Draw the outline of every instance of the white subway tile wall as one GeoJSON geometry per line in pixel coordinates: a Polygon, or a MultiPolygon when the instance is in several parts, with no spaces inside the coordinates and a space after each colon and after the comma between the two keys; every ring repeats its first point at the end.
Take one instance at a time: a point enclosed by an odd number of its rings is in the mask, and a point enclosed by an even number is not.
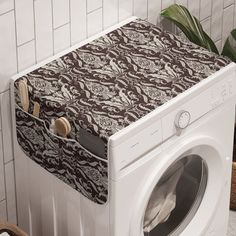
{"type": "MultiPolygon", "coordinates": [[[[103,1],[101,0],[87,0],[87,10],[88,13],[102,7],[103,1]]],[[[85,2],[86,2],[86,1],[82,0],[85,2]]]]}
{"type": "Polygon", "coordinates": [[[34,13],[33,0],[23,0],[19,1],[15,1],[15,10],[16,20],[17,44],[18,46],[30,41],[34,39],[35,34],[34,33],[34,13]]]}
{"type": "Polygon", "coordinates": [[[206,19],[206,18],[211,16],[212,10],[212,0],[200,0],[200,9],[199,7],[200,13],[200,17],[199,15],[200,20],[202,20],[206,19]]]}
{"type": "Polygon", "coordinates": [[[2,200],[4,201],[0,201],[0,219],[6,219],[7,217],[6,204],[6,200],[2,200]]]}
{"type": "Polygon", "coordinates": [[[212,4],[212,8],[211,25],[211,36],[214,41],[219,41],[222,37],[222,23],[223,13],[224,7],[223,9],[224,4],[224,0],[219,0],[217,1],[213,1],[212,4]]]}
{"type": "MultiPolygon", "coordinates": [[[[188,4],[188,1],[190,0],[177,0],[175,1],[177,5],[178,4],[179,4],[189,8],[191,7],[191,5],[190,7],[191,3],[188,4]]],[[[199,7],[198,6],[198,8],[199,8],[199,7]]]]}
{"type": "Polygon", "coordinates": [[[91,12],[87,15],[87,24],[88,22],[87,33],[88,37],[92,36],[93,35],[102,31],[103,26],[102,7],[91,12]]]}
{"type": "Polygon", "coordinates": [[[162,9],[165,9],[166,8],[170,5],[175,3],[175,0],[163,0],[161,1],[162,7],[162,9]]]}
{"type": "Polygon", "coordinates": [[[0,202],[5,199],[5,184],[4,179],[5,181],[4,170],[4,162],[3,158],[2,145],[2,138],[0,135],[0,149],[1,147],[0,154],[0,202]]]}
{"type": "Polygon", "coordinates": [[[18,68],[19,70],[23,70],[35,64],[36,61],[35,56],[35,40],[32,40],[28,42],[23,44],[18,47],[18,68]]]}
{"type": "MultiPolygon", "coordinates": [[[[148,18],[148,10],[147,12],[148,4],[148,0],[134,0],[133,2],[134,6],[133,7],[134,11],[133,9],[133,14],[138,17],[145,19],[148,18]]],[[[167,0],[163,0],[164,3],[167,0]]]]}
{"type": "Polygon", "coordinates": [[[222,40],[219,40],[215,42],[215,44],[217,48],[221,48],[222,44],[222,40]]]}
{"type": "Polygon", "coordinates": [[[156,13],[161,11],[162,4],[161,6],[161,1],[151,0],[149,0],[148,5],[148,21],[154,24],[160,24],[161,18],[159,14],[156,13]]]}
{"type": "Polygon", "coordinates": [[[87,5],[85,0],[70,0],[70,23],[71,41],[71,45],[73,45],[78,42],[84,40],[87,36],[87,26],[86,22],[87,18],[87,9],[86,11],[87,5]]]}
{"type": "Polygon", "coordinates": [[[0,132],[2,138],[3,148],[0,147],[0,216],[14,222],[16,221],[14,181],[14,164],[13,159],[10,127],[9,93],[7,83],[9,77],[14,74],[21,71],[30,66],[41,61],[78,42],[101,31],[106,28],[133,15],[146,19],[155,24],[166,26],[169,29],[174,30],[174,28],[162,21],[159,14],[162,9],[175,2],[187,6],[194,15],[201,20],[204,28],[212,37],[219,49],[221,49],[224,42],[232,28],[236,26],[236,7],[235,0],[0,0],[0,69],[1,81],[5,81],[4,86],[1,90],[7,92],[1,95],[1,107],[2,129],[0,132]]]}
{"type": "MultiPolygon", "coordinates": [[[[200,9],[200,1],[202,0],[188,0],[188,8],[191,13],[192,14],[199,19],[200,9]]],[[[212,1],[210,0],[204,0],[207,1],[212,1]]]]}
{"type": "Polygon", "coordinates": [[[36,60],[37,62],[47,58],[53,55],[53,33],[52,6],[52,2],[48,0],[35,0],[34,3],[34,7],[35,19],[34,17],[35,25],[35,42],[36,60]]]}
{"type": "Polygon", "coordinates": [[[210,18],[207,18],[203,20],[202,21],[201,23],[203,28],[206,32],[210,32],[211,28],[211,22],[210,18]]]}
{"type": "Polygon", "coordinates": [[[11,112],[9,108],[10,108],[10,95],[9,90],[0,95],[1,97],[1,104],[0,102],[1,110],[2,129],[2,138],[3,136],[2,142],[3,146],[2,151],[3,149],[4,163],[6,164],[13,160],[13,154],[12,145],[13,147],[11,133],[12,133],[11,126],[11,112]]]}
{"type": "Polygon", "coordinates": [[[10,94],[8,90],[0,94],[0,106],[1,110],[0,117],[1,122],[0,137],[0,220],[3,219],[13,223],[17,223],[16,206],[15,182],[14,173],[14,168],[13,153],[12,146],[13,148],[11,133],[12,133],[11,126],[10,102],[10,94]],[[3,198],[4,195],[4,200],[3,198]]]}
{"type": "Polygon", "coordinates": [[[103,0],[103,27],[106,28],[107,28],[117,23],[118,23],[119,20],[118,15],[119,11],[118,10],[118,0],[103,0]]]}
{"type": "Polygon", "coordinates": [[[8,221],[12,222],[13,223],[17,223],[16,210],[15,185],[15,180],[14,167],[14,163],[11,161],[5,165],[5,169],[6,177],[5,176],[6,182],[6,189],[7,203],[6,207],[7,209],[8,221]]]}
{"type": "Polygon", "coordinates": [[[14,0],[3,0],[1,1],[0,10],[0,14],[2,14],[11,10],[14,8],[14,0]]]}
{"type": "MultiPolygon", "coordinates": [[[[70,1],[66,0],[54,0],[52,1],[53,7],[53,25],[54,29],[58,28],[59,27],[68,23],[69,23],[69,6],[70,1]]],[[[41,0],[37,0],[35,1],[39,1],[41,0]]]]}
{"type": "Polygon", "coordinates": [[[231,6],[227,6],[224,10],[223,15],[223,26],[222,41],[224,42],[234,26],[234,7],[233,5],[229,5],[231,6]]]}
{"type": "Polygon", "coordinates": [[[70,47],[70,28],[69,24],[64,24],[66,25],[61,26],[54,30],[54,52],[57,53],[69,47],[70,47]]]}
{"type": "Polygon", "coordinates": [[[15,19],[14,12],[13,10],[5,14],[0,15],[0,30],[1,34],[0,41],[0,74],[6,75],[11,74],[15,74],[17,71],[17,51],[15,25],[15,19]]]}
{"type": "Polygon", "coordinates": [[[233,4],[235,1],[233,0],[225,0],[224,3],[224,7],[226,7],[233,4]]]}
{"type": "MultiPolygon", "coordinates": [[[[133,0],[119,0],[118,5],[119,5],[119,9],[118,13],[119,17],[119,21],[125,20],[127,18],[131,16],[132,16],[133,12],[133,0]]],[[[155,1],[158,2],[160,1],[155,1]]]]}

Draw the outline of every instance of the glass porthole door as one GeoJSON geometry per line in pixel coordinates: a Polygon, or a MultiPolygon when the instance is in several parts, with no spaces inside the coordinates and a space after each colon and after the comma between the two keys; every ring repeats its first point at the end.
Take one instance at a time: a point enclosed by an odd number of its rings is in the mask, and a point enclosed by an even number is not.
{"type": "Polygon", "coordinates": [[[207,166],[204,160],[198,155],[189,155],[180,159],[171,165],[162,176],[161,178],[153,190],[148,202],[143,219],[143,230],[144,236],[168,236],[166,235],[175,236],[180,235],[181,233],[193,218],[199,207],[205,193],[208,176],[207,166]]]}

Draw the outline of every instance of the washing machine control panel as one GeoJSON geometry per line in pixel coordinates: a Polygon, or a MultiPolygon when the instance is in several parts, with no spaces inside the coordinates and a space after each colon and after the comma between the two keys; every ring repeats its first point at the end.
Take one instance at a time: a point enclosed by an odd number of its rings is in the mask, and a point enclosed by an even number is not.
{"type": "Polygon", "coordinates": [[[175,118],[175,124],[176,128],[180,129],[184,129],[189,125],[191,118],[191,116],[189,112],[184,110],[182,110],[178,113],[177,114],[175,118]]]}
{"type": "Polygon", "coordinates": [[[222,80],[216,83],[209,88],[204,90],[196,96],[194,96],[186,102],[182,104],[162,118],[163,136],[163,141],[174,135],[180,135],[183,130],[191,123],[199,119],[212,110],[218,107],[233,96],[235,96],[236,80],[232,77],[232,73],[222,80]]]}

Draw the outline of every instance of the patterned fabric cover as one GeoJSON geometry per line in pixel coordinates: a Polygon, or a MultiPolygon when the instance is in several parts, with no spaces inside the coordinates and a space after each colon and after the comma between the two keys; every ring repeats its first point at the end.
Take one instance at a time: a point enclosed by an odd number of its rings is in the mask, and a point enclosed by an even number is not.
{"type": "Polygon", "coordinates": [[[79,142],[79,129],[82,128],[103,140],[105,148],[110,136],[139,119],[220,69],[231,62],[225,58],[220,57],[193,44],[182,40],[173,34],[166,32],[143,20],[138,19],[97,39],[20,78],[15,82],[16,94],[16,103],[20,106],[19,98],[17,94],[18,82],[21,78],[28,81],[32,111],[32,101],[37,101],[41,104],[40,121],[26,114],[21,109],[16,109],[17,127],[18,140],[25,153],[46,169],[94,201],[100,203],[104,203],[107,193],[107,179],[106,159],[103,163],[100,159],[95,160],[91,155],[79,148],[78,143],[69,142],[52,136],[47,129],[39,131],[41,119],[47,128],[52,118],[57,118],[63,116],[67,117],[73,127],[69,138],[79,142]],[[42,143],[40,148],[33,140],[34,128],[37,133],[36,137],[42,143]],[[101,173],[97,175],[98,182],[88,176],[96,172],[101,173]],[[43,143],[49,140],[51,146],[55,141],[56,150],[43,143]],[[90,181],[94,181],[95,186],[91,187],[90,181]],[[24,133],[27,126],[28,134],[24,133]],[[81,166],[80,159],[85,163],[81,166]],[[91,171],[86,170],[92,166],[91,171]]]}
{"type": "Polygon", "coordinates": [[[91,200],[97,203],[102,204],[106,202],[108,193],[108,180],[107,161],[101,159],[100,160],[82,147],[77,141],[56,136],[49,131],[45,125],[44,121],[40,120],[25,112],[20,107],[16,106],[17,139],[26,155],[48,171],[78,191],[91,200]]]}

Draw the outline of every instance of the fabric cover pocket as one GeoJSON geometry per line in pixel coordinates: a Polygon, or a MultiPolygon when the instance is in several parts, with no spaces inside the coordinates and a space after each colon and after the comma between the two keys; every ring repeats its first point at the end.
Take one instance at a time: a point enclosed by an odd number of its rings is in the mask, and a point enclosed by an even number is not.
{"type": "Polygon", "coordinates": [[[44,121],[25,112],[16,104],[15,112],[16,114],[16,123],[17,139],[19,144],[26,155],[42,167],[89,199],[99,204],[103,204],[107,201],[108,191],[108,165],[107,161],[91,153],[82,146],[75,140],[60,137],[50,132],[46,126],[44,121]]]}

